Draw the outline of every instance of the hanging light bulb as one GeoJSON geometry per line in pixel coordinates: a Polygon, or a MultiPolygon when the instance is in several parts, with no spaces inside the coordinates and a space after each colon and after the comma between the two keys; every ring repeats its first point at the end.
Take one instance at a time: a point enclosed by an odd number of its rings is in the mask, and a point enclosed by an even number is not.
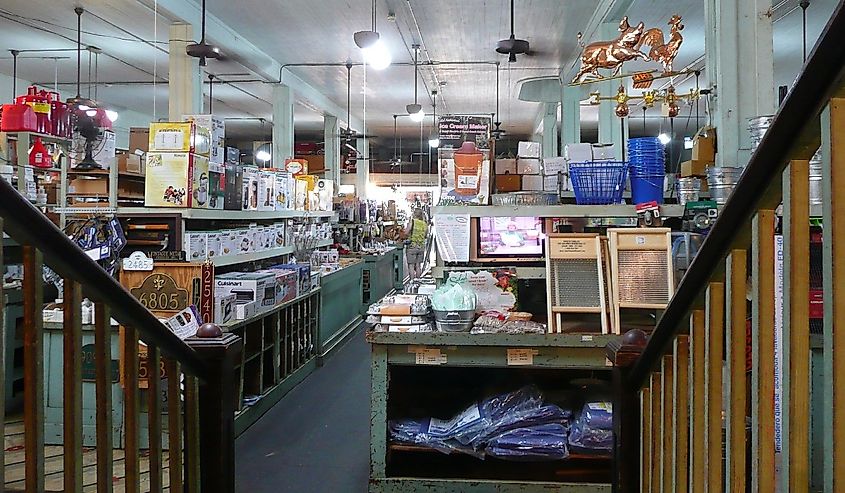
{"type": "Polygon", "coordinates": [[[107,117],[112,123],[118,120],[119,115],[118,112],[113,110],[107,109],[105,112],[107,117]]]}
{"type": "Polygon", "coordinates": [[[661,144],[665,145],[667,144],[672,140],[670,136],[665,133],[661,133],[657,137],[661,144]]]}
{"type": "Polygon", "coordinates": [[[362,48],[362,53],[364,57],[364,61],[373,69],[379,71],[386,69],[392,62],[392,57],[384,42],[380,39],[377,39],[374,43],[365,48],[362,48]]]}
{"type": "Polygon", "coordinates": [[[417,122],[422,122],[425,116],[425,113],[420,104],[416,104],[412,105],[407,106],[409,116],[412,121],[417,122]],[[414,109],[411,107],[419,107],[418,111],[411,111],[414,109]]]}
{"type": "Polygon", "coordinates": [[[89,108],[89,109],[85,111],[86,115],[90,117],[93,117],[97,115],[97,110],[92,108],[89,108]]]}
{"type": "Polygon", "coordinates": [[[406,105],[406,110],[412,121],[417,122],[421,122],[424,118],[425,114],[423,108],[418,102],[418,59],[419,45],[415,44],[412,47],[414,51],[414,103],[406,105]]]}
{"type": "Polygon", "coordinates": [[[440,144],[440,140],[438,136],[436,134],[430,138],[429,141],[429,146],[432,148],[438,148],[440,144]]]}

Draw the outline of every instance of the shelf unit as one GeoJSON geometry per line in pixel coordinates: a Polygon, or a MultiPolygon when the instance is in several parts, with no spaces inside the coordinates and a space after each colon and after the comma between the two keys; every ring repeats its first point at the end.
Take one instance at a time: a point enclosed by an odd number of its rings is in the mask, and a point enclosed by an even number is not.
{"type": "MultiPolygon", "coordinates": [[[[432,267],[432,276],[436,279],[444,279],[448,272],[457,271],[470,271],[477,272],[489,270],[491,266],[444,266],[438,265],[432,267]]],[[[545,267],[522,266],[510,267],[515,270],[518,279],[546,279],[546,271],[545,267]]]]}
{"type": "Polygon", "coordinates": [[[118,214],[133,216],[171,214],[179,214],[183,219],[202,220],[219,220],[226,221],[249,220],[253,221],[296,218],[321,218],[330,219],[334,216],[334,212],[328,211],[301,211],[293,210],[271,211],[237,211],[209,209],[170,208],[164,207],[160,208],[144,207],[118,207],[118,214]]]}
{"type": "MultiPolygon", "coordinates": [[[[263,251],[244,254],[226,256],[222,257],[217,257],[211,260],[214,265],[218,267],[233,265],[263,260],[294,253],[295,249],[292,245],[279,248],[271,249],[263,251]]],[[[316,244],[315,248],[321,248],[333,245],[332,240],[321,240],[316,244]]]]}
{"type": "MultiPolygon", "coordinates": [[[[590,218],[636,218],[637,214],[634,205],[565,205],[529,206],[460,206],[450,205],[433,207],[433,214],[468,214],[472,217],[509,217],[529,215],[533,217],[590,218]]],[[[684,206],[675,204],[665,204],[660,206],[661,217],[682,217],[684,212],[684,206]]]]}

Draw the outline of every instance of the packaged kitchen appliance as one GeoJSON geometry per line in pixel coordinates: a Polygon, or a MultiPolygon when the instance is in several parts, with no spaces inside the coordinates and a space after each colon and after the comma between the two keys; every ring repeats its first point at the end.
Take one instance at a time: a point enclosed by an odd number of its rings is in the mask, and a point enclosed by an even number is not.
{"type": "Polygon", "coordinates": [[[471,142],[464,142],[461,148],[453,151],[446,149],[440,150],[439,166],[441,185],[441,204],[460,203],[486,205],[489,199],[490,179],[489,150],[480,150],[471,142]]]}
{"type": "Polygon", "coordinates": [[[150,124],[149,141],[149,152],[169,152],[192,153],[208,157],[210,148],[211,133],[207,128],[197,125],[192,122],[158,122],[150,124]]]}
{"type": "Polygon", "coordinates": [[[215,280],[215,295],[221,296],[234,294],[238,303],[256,302],[256,310],[260,312],[272,308],[276,303],[276,277],[270,272],[254,272],[240,273],[236,272],[217,276],[215,280]]]}
{"type": "Polygon", "coordinates": [[[209,197],[209,174],[207,157],[189,153],[173,153],[149,152],[147,158],[145,188],[145,205],[149,207],[161,207],[204,208],[208,207],[209,197]]]}
{"type": "Polygon", "coordinates": [[[201,115],[187,115],[183,116],[183,120],[187,122],[193,122],[197,128],[201,129],[200,133],[204,135],[207,133],[209,138],[209,163],[224,165],[226,154],[225,140],[225,121],[221,118],[213,115],[203,114],[201,115]]]}

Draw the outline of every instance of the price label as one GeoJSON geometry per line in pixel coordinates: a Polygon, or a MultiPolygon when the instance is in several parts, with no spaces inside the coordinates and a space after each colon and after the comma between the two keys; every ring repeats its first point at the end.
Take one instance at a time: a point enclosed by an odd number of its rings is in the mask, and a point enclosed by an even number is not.
{"type": "Polygon", "coordinates": [[[582,335],[581,340],[583,342],[592,342],[593,340],[593,336],[591,335],[582,335]]]}
{"type": "Polygon", "coordinates": [[[146,256],[143,252],[135,251],[127,258],[123,259],[122,264],[123,271],[151,271],[154,267],[154,261],[146,256]]]}
{"type": "Polygon", "coordinates": [[[447,363],[447,356],[441,353],[440,349],[434,348],[433,349],[427,348],[421,348],[416,350],[415,355],[415,362],[419,365],[439,365],[447,363]]]}
{"type": "Polygon", "coordinates": [[[518,349],[507,349],[507,366],[528,366],[533,365],[533,357],[537,355],[540,352],[537,350],[520,348],[518,349]]]}

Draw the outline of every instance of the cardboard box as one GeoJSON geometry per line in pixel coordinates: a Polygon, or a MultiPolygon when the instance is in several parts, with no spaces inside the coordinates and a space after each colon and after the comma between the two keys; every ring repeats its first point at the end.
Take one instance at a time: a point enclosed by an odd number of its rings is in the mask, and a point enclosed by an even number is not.
{"type": "Polygon", "coordinates": [[[120,153],[116,158],[119,172],[123,172],[141,174],[143,173],[142,166],[142,158],[138,155],[126,153],[120,153]]]}
{"type": "Polygon", "coordinates": [[[225,167],[225,182],[223,206],[225,210],[244,210],[243,193],[244,189],[243,182],[243,167],[236,164],[227,164],[225,167]]]}
{"type": "Polygon", "coordinates": [[[544,191],[551,192],[559,192],[559,177],[554,175],[550,176],[543,176],[543,187],[544,191]]]}
{"type": "Polygon", "coordinates": [[[517,174],[517,164],[515,159],[496,159],[495,164],[495,175],[517,174]]]}
{"type": "Polygon", "coordinates": [[[68,188],[68,193],[84,194],[94,196],[108,196],[108,177],[104,176],[97,177],[78,177],[70,180],[68,188]]]}
{"type": "Polygon", "coordinates": [[[544,177],[540,175],[526,175],[522,177],[522,189],[525,191],[544,191],[544,177]]]}
{"type": "Polygon", "coordinates": [[[517,174],[524,175],[537,175],[541,174],[541,163],[539,159],[529,158],[519,158],[517,161],[517,174]]]}
{"type": "Polygon", "coordinates": [[[298,295],[298,272],[292,270],[280,269],[271,269],[266,271],[257,271],[260,272],[266,272],[274,276],[276,283],[276,304],[284,303],[295,299],[298,295]]]}
{"type": "Polygon", "coordinates": [[[243,177],[242,182],[242,190],[243,210],[258,210],[259,169],[255,167],[246,166],[242,168],[243,177]]]}
{"type": "Polygon", "coordinates": [[[221,296],[219,295],[215,296],[214,305],[214,323],[220,325],[225,324],[235,318],[236,296],[232,294],[221,296]]]}
{"type": "Polygon", "coordinates": [[[612,161],[616,159],[617,144],[601,144],[577,143],[575,144],[569,144],[565,145],[564,156],[568,162],[612,161]]]}
{"type": "Polygon", "coordinates": [[[714,162],[709,162],[694,160],[686,161],[681,163],[681,177],[706,177],[706,168],[714,166],[714,162]]]}
{"type": "Polygon", "coordinates": [[[566,173],[568,170],[568,163],[566,159],[562,157],[551,157],[543,160],[543,174],[547,176],[555,176],[560,172],[566,173]]]}
{"type": "Polygon", "coordinates": [[[716,129],[713,127],[708,127],[706,126],[701,128],[693,138],[693,145],[691,158],[693,161],[714,162],[716,153],[716,129]]]}
{"type": "MultiPolygon", "coordinates": [[[[327,179],[318,179],[316,185],[316,189],[318,197],[317,205],[316,209],[312,209],[310,210],[327,211],[333,210],[334,181],[327,179]]],[[[395,217],[395,204],[392,204],[393,210],[393,217],[395,217]]]]}
{"type": "Polygon", "coordinates": [[[225,164],[230,165],[228,164],[236,165],[240,164],[240,150],[235,147],[226,147],[226,159],[225,164]]]}
{"type": "Polygon", "coordinates": [[[257,312],[257,306],[258,306],[256,302],[247,302],[243,303],[237,303],[234,305],[235,309],[235,320],[245,320],[251,318],[255,316],[257,312]]]}
{"type": "Polygon", "coordinates": [[[258,171],[258,182],[257,205],[259,211],[271,211],[275,210],[276,202],[275,185],[276,187],[276,172],[273,170],[265,170],[267,169],[258,171]]]}
{"type": "Polygon", "coordinates": [[[521,175],[512,175],[508,174],[506,175],[496,175],[495,179],[496,191],[498,193],[503,193],[520,191],[522,189],[521,184],[521,175]]]}
{"type": "Polygon", "coordinates": [[[522,141],[518,143],[518,157],[523,158],[535,158],[539,159],[541,156],[541,143],[535,142],[522,141]]]}
{"type": "Polygon", "coordinates": [[[147,164],[145,186],[145,205],[149,207],[174,207],[205,208],[208,204],[208,163],[206,158],[191,153],[168,153],[152,152],[147,154],[147,164]]]}
{"type": "MultiPolygon", "coordinates": [[[[225,206],[226,182],[225,165],[209,163],[209,197],[208,208],[212,209],[223,210],[225,206]]],[[[239,186],[235,188],[242,188],[239,186]]]]}
{"type": "Polygon", "coordinates": [[[286,243],[285,232],[285,227],[284,223],[277,223],[272,225],[273,243],[272,248],[279,248],[284,247],[286,243]]]}
{"type": "Polygon", "coordinates": [[[274,270],[280,269],[283,270],[291,270],[298,273],[298,293],[301,294],[307,293],[311,291],[311,267],[310,263],[290,263],[286,264],[280,264],[270,267],[274,270]]]}
{"type": "Polygon", "coordinates": [[[148,127],[132,127],[129,131],[129,145],[128,152],[133,155],[137,149],[145,153],[149,151],[149,136],[150,132],[148,127]]]}
{"type": "Polygon", "coordinates": [[[232,273],[219,276],[215,279],[215,294],[221,296],[235,294],[238,303],[256,302],[256,311],[260,312],[272,308],[276,303],[276,283],[274,275],[263,272],[249,272],[247,273],[232,273]]]}
{"type": "Polygon", "coordinates": [[[198,126],[191,122],[157,122],[150,124],[149,141],[149,151],[164,152],[192,153],[208,157],[210,149],[210,132],[207,128],[198,126]]]}
{"type": "Polygon", "coordinates": [[[295,192],[295,179],[288,172],[275,172],[275,185],[274,190],[276,197],[275,206],[275,210],[288,210],[293,208],[293,196],[295,192]]]}
{"type": "Polygon", "coordinates": [[[206,248],[206,258],[213,259],[222,256],[222,236],[224,233],[215,231],[207,233],[206,248]]]}
{"type": "Polygon", "coordinates": [[[209,163],[224,165],[226,149],[225,144],[225,121],[221,118],[213,115],[203,114],[201,115],[185,115],[182,119],[188,122],[193,122],[199,128],[204,128],[209,136],[209,163]]]}
{"type": "Polygon", "coordinates": [[[184,238],[184,245],[183,249],[186,254],[186,259],[189,261],[200,261],[206,259],[207,250],[208,232],[185,232],[183,236],[184,238]]]}

